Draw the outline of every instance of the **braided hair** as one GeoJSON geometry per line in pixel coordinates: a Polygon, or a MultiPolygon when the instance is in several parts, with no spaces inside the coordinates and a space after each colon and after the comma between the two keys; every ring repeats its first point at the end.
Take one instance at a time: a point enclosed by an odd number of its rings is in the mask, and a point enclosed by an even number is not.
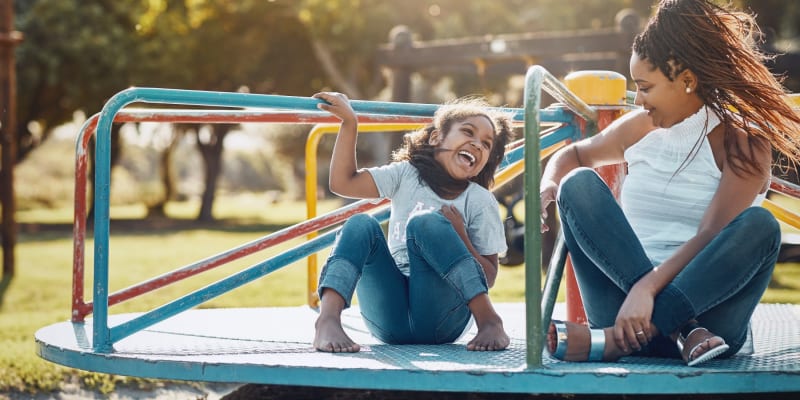
{"type": "Polygon", "coordinates": [[[642,60],[647,60],[672,81],[687,68],[697,76],[697,87],[695,91],[704,104],[720,116],[725,127],[724,144],[727,151],[727,160],[737,175],[747,172],[755,172],[759,169],[754,156],[754,147],[764,145],[765,139],[795,167],[800,154],[800,143],[797,136],[800,120],[785,99],[786,93],[780,78],[772,74],[763,63],[772,58],[760,51],[757,45],[762,38],[761,32],[752,15],[703,0],[662,0],[645,28],[634,40],[633,50],[642,60]],[[733,134],[737,127],[747,132],[749,149],[740,150],[733,134]]]}

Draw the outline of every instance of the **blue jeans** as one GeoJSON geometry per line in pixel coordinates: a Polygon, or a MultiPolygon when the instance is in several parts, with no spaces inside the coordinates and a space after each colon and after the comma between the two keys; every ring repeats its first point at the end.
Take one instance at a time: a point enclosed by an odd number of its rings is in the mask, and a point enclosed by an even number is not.
{"type": "MultiPolygon", "coordinates": [[[[636,355],[680,357],[676,347],[669,337],[691,319],[697,319],[699,324],[725,339],[731,347],[722,357],[734,355],[745,343],[749,320],[768,284],[777,259],[781,235],[779,225],[770,212],[760,207],[750,207],[735,218],[655,297],[652,321],[661,333],[636,355]]],[[[601,328],[614,325],[618,311],[632,286],[654,267],[609,189],[592,169],[582,168],[571,173],[562,181],[557,201],[565,239],[590,325],[601,328]]]]}
{"type": "Polygon", "coordinates": [[[407,223],[406,234],[409,259],[409,276],[405,276],[398,268],[390,252],[383,232],[377,220],[366,214],[355,215],[348,219],[338,234],[333,250],[320,275],[319,294],[325,288],[333,289],[342,296],[349,308],[353,293],[357,291],[361,313],[367,327],[376,338],[387,344],[432,344],[451,343],[460,337],[471,317],[467,303],[477,295],[489,291],[482,267],[470,253],[447,218],[437,211],[414,215],[407,223]]]}

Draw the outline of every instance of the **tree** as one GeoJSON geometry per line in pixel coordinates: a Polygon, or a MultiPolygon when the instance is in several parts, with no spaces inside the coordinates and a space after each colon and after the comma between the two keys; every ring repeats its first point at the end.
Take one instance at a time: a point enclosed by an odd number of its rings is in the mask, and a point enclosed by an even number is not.
{"type": "Polygon", "coordinates": [[[90,113],[100,110],[107,99],[130,85],[136,52],[135,17],[138,10],[138,2],[122,2],[111,0],[82,1],[78,0],[16,0],[15,9],[18,16],[18,29],[25,34],[25,41],[19,46],[17,54],[18,92],[18,162],[23,160],[25,156],[50,134],[51,128],[71,120],[76,110],[85,110],[90,113]]]}
{"type": "MultiPolygon", "coordinates": [[[[261,93],[277,93],[289,95],[308,95],[319,89],[323,84],[321,71],[316,64],[307,62],[314,57],[305,30],[290,7],[282,2],[211,0],[188,2],[176,0],[150,1],[139,23],[144,61],[141,74],[136,79],[138,85],[214,91],[247,91],[261,93]]],[[[224,138],[235,125],[219,124],[211,128],[213,135],[201,137],[197,128],[198,138],[196,142],[204,163],[205,185],[198,220],[213,220],[212,209],[215,196],[217,178],[220,174],[224,138]]]]}

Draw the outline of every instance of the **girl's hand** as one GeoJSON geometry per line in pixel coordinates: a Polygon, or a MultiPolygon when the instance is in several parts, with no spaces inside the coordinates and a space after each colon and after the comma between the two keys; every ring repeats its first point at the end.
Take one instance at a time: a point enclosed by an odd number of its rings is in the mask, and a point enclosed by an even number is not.
{"type": "Polygon", "coordinates": [[[466,230],[462,216],[456,207],[451,205],[444,205],[441,209],[441,213],[450,221],[456,231],[462,238],[466,237],[466,230]]]}
{"type": "Polygon", "coordinates": [[[648,343],[657,333],[651,331],[651,321],[654,302],[654,296],[645,290],[641,289],[641,286],[634,285],[629,292],[618,313],[614,327],[614,339],[618,347],[624,350],[639,350],[644,345],[648,343]]]}
{"type": "Polygon", "coordinates": [[[341,119],[343,123],[346,122],[356,122],[357,119],[355,113],[350,104],[350,102],[347,96],[341,93],[333,92],[321,92],[313,95],[312,97],[327,102],[318,104],[318,108],[322,110],[327,111],[341,119]]]}
{"type": "Polygon", "coordinates": [[[550,180],[551,181],[542,181],[540,186],[541,210],[541,232],[543,233],[549,231],[549,227],[544,222],[548,216],[547,209],[548,206],[555,201],[558,187],[556,183],[550,180]]]}

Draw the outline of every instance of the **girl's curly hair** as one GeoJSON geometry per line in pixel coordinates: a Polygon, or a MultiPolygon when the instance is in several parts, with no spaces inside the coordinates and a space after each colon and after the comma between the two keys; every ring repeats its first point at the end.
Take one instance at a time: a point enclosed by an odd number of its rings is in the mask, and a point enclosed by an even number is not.
{"type": "Polygon", "coordinates": [[[484,116],[492,123],[495,133],[492,149],[486,164],[477,176],[469,179],[485,188],[490,189],[494,182],[494,175],[504,156],[506,145],[513,139],[514,133],[510,116],[505,113],[491,110],[488,103],[484,100],[477,98],[461,98],[441,106],[436,112],[432,123],[425,128],[405,134],[403,146],[393,153],[393,161],[399,161],[408,160],[419,172],[420,180],[426,184],[440,197],[449,198],[456,196],[465,190],[469,182],[468,180],[458,180],[451,177],[435,158],[435,154],[442,150],[428,143],[432,132],[438,129],[442,135],[446,135],[454,123],[462,122],[468,118],[476,116],[484,116]]]}

